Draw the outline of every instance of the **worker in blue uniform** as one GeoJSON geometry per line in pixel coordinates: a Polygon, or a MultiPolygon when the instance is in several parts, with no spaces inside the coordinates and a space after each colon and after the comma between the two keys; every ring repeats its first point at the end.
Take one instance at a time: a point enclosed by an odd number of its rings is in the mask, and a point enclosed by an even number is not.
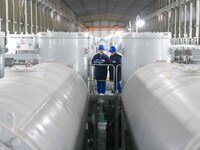
{"type": "MultiPolygon", "coordinates": [[[[98,94],[105,94],[106,89],[106,85],[107,71],[108,71],[107,66],[97,66],[99,65],[95,66],[94,71],[94,77],[97,81],[97,90],[98,94]]],[[[99,53],[94,56],[92,60],[92,64],[110,64],[109,56],[107,56],[104,52],[105,49],[103,45],[99,45],[98,49],[99,51],[99,53]]]]}
{"type": "Polygon", "coordinates": [[[116,87],[119,93],[123,92],[122,91],[121,84],[121,54],[120,56],[117,52],[116,54],[116,50],[115,46],[111,46],[109,50],[110,54],[111,52],[110,61],[112,65],[113,63],[114,67],[114,69],[112,66],[109,67],[110,79],[113,83],[114,81],[114,89],[113,89],[114,91],[112,92],[116,93],[117,92],[116,89],[116,87]],[[115,76],[114,74],[114,70],[115,68],[115,76]]]}

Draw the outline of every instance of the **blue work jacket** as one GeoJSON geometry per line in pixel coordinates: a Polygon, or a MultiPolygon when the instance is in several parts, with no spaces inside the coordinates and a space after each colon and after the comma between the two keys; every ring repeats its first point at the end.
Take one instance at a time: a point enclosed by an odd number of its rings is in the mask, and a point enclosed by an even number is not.
{"type": "MultiPolygon", "coordinates": [[[[106,80],[107,76],[107,66],[95,66],[94,71],[94,78],[97,80],[106,80]]],[[[99,53],[95,55],[92,60],[92,64],[110,64],[110,62],[109,57],[105,54],[100,55],[99,53]]]]}
{"type": "Polygon", "coordinates": [[[113,63],[114,67],[114,68],[111,66],[109,67],[110,79],[112,81],[113,81],[113,77],[115,77],[115,82],[117,77],[117,81],[121,81],[121,66],[117,67],[120,63],[121,65],[121,55],[120,55],[116,53],[115,54],[110,56],[110,61],[112,65],[113,63]],[[113,75],[114,71],[112,70],[115,68],[115,76],[113,75]]]}

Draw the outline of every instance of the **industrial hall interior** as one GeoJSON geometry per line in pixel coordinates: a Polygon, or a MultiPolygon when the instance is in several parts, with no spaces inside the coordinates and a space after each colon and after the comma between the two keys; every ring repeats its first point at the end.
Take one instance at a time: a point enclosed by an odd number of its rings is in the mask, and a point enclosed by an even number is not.
{"type": "Polygon", "coordinates": [[[200,0],[0,0],[0,150],[200,150],[200,0]]]}

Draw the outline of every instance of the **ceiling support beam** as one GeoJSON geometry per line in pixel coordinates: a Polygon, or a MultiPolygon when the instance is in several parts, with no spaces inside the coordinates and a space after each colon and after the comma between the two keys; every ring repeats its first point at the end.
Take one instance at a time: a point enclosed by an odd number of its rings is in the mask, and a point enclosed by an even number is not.
{"type": "Polygon", "coordinates": [[[86,28],[90,29],[88,30],[97,29],[123,29],[127,27],[125,26],[86,26],[86,28]]]}
{"type": "Polygon", "coordinates": [[[189,1],[191,0],[179,0],[177,1],[176,1],[170,4],[169,5],[158,10],[149,15],[142,18],[143,20],[147,20],[151,18],[159,15],[165,12],[169,12],[171,9],[179,6],[184,4],[189,1]]]}
{"type": "Polygon", "coordinates": [[[37,0],[37,2],[42,4],[43,5],[45,6],[43,7],[48,7],[50,9],[54,12],[55,12],[61,16],[65,18],[78,25],[84,28],[86,27],[79,22],[73,18],[72,17],[61,10],[58,10],[55,5],[52,4],[46,0],[37,0]]]}

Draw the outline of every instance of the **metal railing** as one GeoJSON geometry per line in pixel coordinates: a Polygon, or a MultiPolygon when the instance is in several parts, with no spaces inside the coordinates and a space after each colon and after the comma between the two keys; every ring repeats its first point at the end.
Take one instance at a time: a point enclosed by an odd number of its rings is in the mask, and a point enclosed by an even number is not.
{"type": "MultiPolygon", "coordinates": [[[[95,93],[96,89],[96,82],[94,81],[106,81],[106,84],[109,80],[109,82],[113,82],[114,86],[114,89],[112,89],[114,93],[115,95],[116,93],[117,89],[118,75],[118,71],[120,66],[121,68],[121,64],[120,64],[116,66],[115,66],[112,64],[91,64],[89,65],[90,71],[89,70],[90,74],[87,76],[89,77],[88,82],[88,86],[90,93],[90,94],[94,94],[95,96],[96,92],[95,93]],[[108,67],[112,67],[113,71],[113,80],[111,81],[109,77],[107,81],[107,79],[105,80],[96,80],[94,77],[94,68],[98,66],[107,67],[107,71],[109,72],[109,71],[108,67]]],[[[108,77],[108,74],[107,75],[108,77]]]]}
{"type": "MultiPolygon", "coordinates": [[[[110,118],[105,118],[108,124],[108,121],[114,121],[114,127],[109,126],[111,127],[109,128],[108,126],[108,130],[112,127],[112,131],[114,131],[114,141],[113,146],[114,144],[114,150],[117,150],[119,145],[119,136],[121,132],[119,130],[119,119],[120,113],[121,113],[119,109],[120,107],[120,102],[121,98],[119,94],[118,96],[116,92],[117,90],[117,83],[119,78],[118,75],[118,71],[120,66],[121,68],[121,64],[120,64],[116,66],[112,64],[89,64],[88,73],[88,87],[90,92],[91,104],[92,104],[91,109],[94,114],[94,128],[93,137],[94,143],[93,148],[94,150],[98,150],[100,148],[98,136],[98,132],[99,114],[100,112],[108,115],[111,111],[114,112],[114,116],[110,118]],[[100,97],[97,95],[96,88],[96,81],[100,81],[111,82],[112,84],[112,88],[110,88],[114,91],[113,95],[105,95],[104,97],[100,97]],[[97,67],[106,67],[108,72],[107,73],[107,79],[105,80],[96,80],[94,77],[94,68],[97,67]],[[109,73],[109,67],[111,67],[113,73],[112,76],[109,73]],[[109,108],[109,111],[106,111],[106,107],[109,108]],[[111,107],[115,109],[113,110],[108,106],[113,106],[111,107]],[[111,76],[113,78],[112,81],[110,80],[111,76]],[[104,111],[103,108],[103,104],[105,104],[104,107],[104,111]],[[113,85],[114,83],[114,87],[113,85]]],[[[107,85],[106,91],[108,91],[108,87],[107,85]]],[[[105,131],[108,132],[110,132],[109,131],[105,131]]]]}
{"type": "MultiPolygon", "coordinates": [[[[121,64],[118,64],[116,67],[116,81],[114,82],[117,82],[113,85],[115,85],[116,92],[117,90],[118,86],[117,88],[118,84],[118,71],[120,66],[121,68],[121,64]]],[[[122,77],[122,72],[121,74],[122,77]]],[[[122,71],[122,69],[120,70],[122,71]]],[[[121,87],[122,88],[122,84],[121,87]]],[[[120,80],[120,82],[121,82],[121,81],[120,80]]],[[[122,90],[123,89],[121,89],[121,90],[122,90]]]]}

